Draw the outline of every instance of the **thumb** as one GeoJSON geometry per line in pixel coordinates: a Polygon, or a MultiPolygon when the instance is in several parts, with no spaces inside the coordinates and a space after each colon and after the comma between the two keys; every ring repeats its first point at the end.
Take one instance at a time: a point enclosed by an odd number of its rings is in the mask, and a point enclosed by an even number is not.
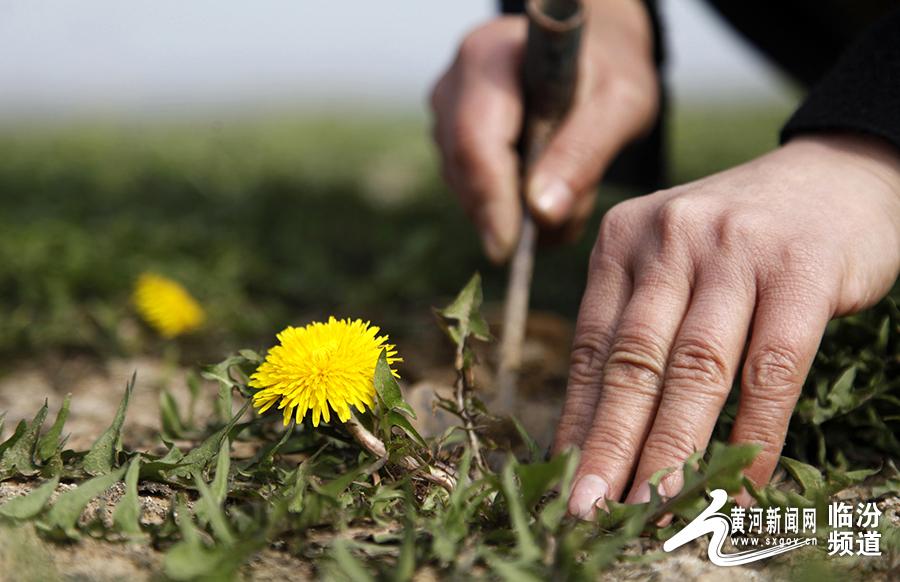
{"type": "Polygon", "coordinates": [[[616,119],[615,114],[607,105],[596,99],[576,106],[548,144],[527,177],[525,193],[527,202],[533,215],[546,226],[555,227],[560,226],[572,219],[578,208],[583,207],[590,201],[583,200],[595,196],[594,188],[618,151],[634,136],[634,130],[625,119],[616,119]]]}

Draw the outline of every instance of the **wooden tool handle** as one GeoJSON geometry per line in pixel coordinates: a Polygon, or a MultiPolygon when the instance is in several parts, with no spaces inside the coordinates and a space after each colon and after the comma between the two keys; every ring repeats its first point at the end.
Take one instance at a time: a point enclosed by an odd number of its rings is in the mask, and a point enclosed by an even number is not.
{"type": "MultiPolygon", "coordinates": [[[[528,0],[527,7],[529,25],[523,66],[524,116],[523,130],[520,144],[522,185],[526,184],[531,166],[539,157],[552,136],[567,114],[575,97],[580,41],[584,18],[581,0],[528,0]]],[[[537,235],[537,228],[526,206],[523,202],[523,218],[519,241],[511,261],[500,347],[500,360],[496,381],[497,397],[501,411],[512,412],[521,363],[537,235]]]]}

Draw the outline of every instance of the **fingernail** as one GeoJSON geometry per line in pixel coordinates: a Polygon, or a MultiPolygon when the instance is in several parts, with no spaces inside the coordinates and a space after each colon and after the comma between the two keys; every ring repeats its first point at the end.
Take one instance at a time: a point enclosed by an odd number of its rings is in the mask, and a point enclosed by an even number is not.
{"type": "Polygon", "coordinates": [[[574,195],[566,182],[558,178],[545,179],[539,176],[529,183],[529,199],[533,208],[543,219],[555,223],[562,222],[569,214],[574,203],[574,195]]]}
{"type": "Polygon", "coordinates": [[[609,490],[609,485],[604,479],[596,475],[591,474],[581,477],[576,483],[569,498],[568,507],[569,514],[584,520],[592,520],[598,507],[603,505],[609,490]]]}
{"type": "Polygon", "coordinates": [[[649,481],[645,481],[637,487],[632,489],[632,490],[626,499],[626,503],[631,504],[640,504],[650,502],[650,490],[649,481]]]}
{"type": "Polygon", "coordinates": [[[746,488],[742,488],[740,492],[734,497],[735,501],[739,506],[744,507],[750,507],[755,505],[756,501],[749,492],[747,492],[746,488]]]}
{"type": "Polygon", "coordinates": [[[481,235],[482,245],[485,253],[490,260],[495,263],[501,263],[506,257],[506,249],[500,242],[492,230],[486,229],[481,229],[481,235]]]}

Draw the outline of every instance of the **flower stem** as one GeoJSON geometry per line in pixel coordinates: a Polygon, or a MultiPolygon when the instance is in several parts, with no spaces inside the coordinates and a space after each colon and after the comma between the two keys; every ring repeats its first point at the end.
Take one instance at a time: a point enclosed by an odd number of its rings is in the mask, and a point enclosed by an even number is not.
{"type": "MultiPolygon", "coordinates": [[[[457,479],[450,469],[426,465],[409,455],[405,455],[392,463],[408,471],[417,473],[421,478],[441,486],[449,492],[455,488],[457,479]]],[[[361,446],[375,457],[387,461],[388,457],[386,446],[381,440],[361,424],[355,415],[344,424],[348,431],[361,446]]]]}

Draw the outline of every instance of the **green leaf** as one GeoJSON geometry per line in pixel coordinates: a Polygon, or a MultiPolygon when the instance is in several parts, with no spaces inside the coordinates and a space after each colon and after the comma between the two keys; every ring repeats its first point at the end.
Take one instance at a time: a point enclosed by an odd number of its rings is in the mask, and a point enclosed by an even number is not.
{"type": "Polygon", "coordinates": [[[71,394],[67,394],[58,413],[54,423],[48,432],[42,436],[38,442],[37,449],[38,457],[45,462],[59,452],[63,445],[64,441],[61,437],[62,430],[68,417],[71,399],[71,394]]]}
{"type": "Polygon", "coordinates": [[[9,438],[0,445],[0,466],[2,466],[2,460],[8,450],[22,438],[28,427],[28,422],[21,419],[13,433],[9,438]]]}
{"type": "Polygon", "coordinates": [[[311,460],[306,460],[297,466],[284,480],[288,485],[285,489],[285,497],[289,500],[287,510],[292,513],[300,513],[303,509],[304,498],[309,482],[309,475],[312,465],[311,460]]]}
{"type": "Polygon", "coordinates": [[[832,385],[827,395],[827,404],[823,406],[816,406],[813,416],[812,422],[817,425],[856,408],[861,401],[860,394],[854,392],[853,388],[857,372],[857,365],[852,365],[845,370],[832,385]]]}
{"type": "Polygon", "coordinates": [[[518,477],[523,505],[527,510],[531,511],[545,493],[549,492],[551,487],[562,480],[569,460],[567,455],[557,455],[548,462],[524,464],[515,463],[515,473],[518,477]]]}
{"type": "Polygon", "coordinates": [[[164,389],[160,394],[160,403],[159,401],[162,432],[167,438],[177,439],[182,438],[185,432],[185,423],[181,420],[176,401],[170,392],[164,389]]]}
{"type": "MultiPolygon", "coordinates": [[[[694,465],[701,456],[699,452],[688,459],[682,468],[683,480],[683,487],[677,495],[664,503],[659,510],[654,512],[650,520],[655,521],[664,514],[670,512],[683,516],[693,518],[706,504],[703,494],[706,489],[723,489],[730,493],[736,493],[745,483],[742,474],[744,469],[750,465],[760,450],[759,445],[726,445],[715,441],[710,447],[709,460],[701,473],[695,469],[694,465]]],[[[651,497],[658,497],[658,493],[651,489],[651,497]]]]}
{"type": "Polygon", "coordinates": [[[517,540],[517,548],[520,558],[527,562],[538,559],[541,553],[530,527],[525,505],[515,479],[515,460],[511,458],[503,468],[500,478],[501,490],[506,500],[510,523],[517,540]]]}
{"type": "Polygon", "coordinates": [[[536,574],[519,562],[506,561],[495,553],[488,550],[483,550],[482,554],[490,569],[501,580],[508,582],[541,582],[544,578],[536,574]]]}
{"type": "Polygon", "coordinates": [[[377,362],[373,379],[375,390],[381,404],[385,411],[396,410],[400,410],[416,419],[415,413],[412,408],[403,398],[399,384],[393,374],[387,361],[387,354],[386,350],[382,350],[377,362]]]}
{"type": "Polygon", "coordinates": [[[418,444],[424,447],[428,445],[423,437],[419,434],[407,418],[397,411],[393,410],[382,416],[380,421],[382,428],[382,432],[390,436],[392,427],[398,427],[418,444]]]}
{"type": "Polygon", "coordinates": [[[90,479],[71,490],[62,493],[44,517],[36,524],[38,528],[51,536],[72,539],[78,539],[77,522],[83,511],[90,501],[108,489],[119,480],[126,471],[123,467],[110,473],[90,479]]]}
{"type": "Polygon", "coordinates": [[[872,476],[880,472],[880,468],[862,469],[850,471],[830,471],[827,476],[826,495],[831,496],[859,483],[872,476]]]}
{"type": "Polygon", "coordinates": [[[142,531],[140,523],[141,509],[137,486],[140,473],[140,456],[136,455],[129,464],[125,477],[125,493],[116,506],[112,515],[113,527],[120,533],[134,541],[145,540],[146,536],[142,531]]]}
{"type": "Polygon", "coordinates": [[[437,311],[446,324],[446,331],[457,345],[464,343],[469,336],[485,341],[490,339],[489,327],[480,310],[483,299],[480,274],[476,273],[460,292],[452,303],[443,309],[437,311]]]}
{"type": "Polygon", "coordinates": [[[525,427],[517,417],[513,416],[509,416],[509,418],[513,424],[515,429],[523,443],[527,448],[529,456],[529,462],[533,463],[540,462],[542,456],[539,448],[534,438],[530,435],[525,427]]]}
{"type": "Polygon", "coordinates": [[[363,564],[352,555],[345,540],[338,538],[332,543],[330,555],[333,561],[332,563],[338,568],[336,579],[344,578],[357,582],[373,582],[375,580],[363,564]]]}
{"type": "Polygon", "coordinates": [[[118,453],[122,451],[121,439],[123,426],[127,409],[136,379],[136,372],[127,384],[125,392],[112,423],[94,443],[90,450],[84,458],[83,463],[84,470],[90,475],[103,475],[113,470],[116,466],[118,453]]]}
{"type": "Polygon", "coordinates": [[[198,501],[198,512],[202,512],[203,517],[209,524],[217,540],[224,544],[230,545],[234,544],[235,540],[230,528],[221,503],[216,500],[214,495],[207,484],[195,473],[194,478],[195,485],[200,493],[200,497],[198,501]]]}
{"type": "MultiPolygon", "coordinates": [[[[226,437],[222,441],[219,451],[216,458],[216,466],[214,479],[209,488],[209,493],[213,503],[220,508],[227,498],[229,470],[230,470],[230,439],[226,437]]],[[[214,517],[208,513],[205,503],[197,507],[197,516],[201,526],[209,523],[214,517]]]]}
{"type": "MultiPolygon", "coordinates": [[[[548,502],[540,512],[540,521],[546,529],[555,533],[567,513],[568,496],[559,494],[556,498],[548,502]]],[[[562,492],[566,492],[571,491],[575,474],[579,463],[579,455],[577,450],[573,450],[558,457],[559,458],[565,458],[565,463],[557,489],[562,492]]]]}
{"type": "Polygon", "coordinates": [[[806,497],[811,499],[812,494],[823,490],[825,483],[822,475],[820,471],[812,466],[790,458],[782,456],[780,462],[802,488],[802,492],[806,497]]]}
{"type": "MultiPolygon", "coordinates": [[[[33,419],[25,428],[19,437],[5,451],[0,462],[0,475],[9,476],[17,473],[28,476],[36,474],[40,470],[34,463],[34,455],[40,430],[47,415],[48,407],[46,399],[43,405],[33,419]]],[[[16,433],[20,432],[17,426],[16,433]]]]}
{"type": "Polygon", "coordinates": [[[711,445],[709,460],[706,465],[704,473],[708,484],[708,488],[713,489],[721,488],[730,493],[737,493],[741,488],[743,483],[742,474],[744,469],[749,467],[761,449],[758,445],[749,444],[737,445],[727,445],[716,442],[711,445]]]}
{"type": "Polygon", "coordinates": [[[59,477],[54,477],[26,495],[13,498],[9,500],[0,507],[0,516],[16,520],[25,520],[30,519],[38,515],[44,508],[50,499],[59,483],[59,477]]]}
{"type": "Polygon", "coordinates": [[[247,349],[242,349],[238,351],[239,355],[247,361],[256,364],[262,363],[263,357],[257,352],[253,350],[247,349]]]}
{"type": "Polygon", "coordinates": [[[182,540],[170,548],[164,559],[164,572],[169,579],[181,581],[195,581],[206,580],[213,581],[233,579],[235,572],[245,557],[245,553],[242,549],[224,545],[208,547],[204,544],[192,520],[190,512],[180,498],[176,502],[177,521],[182,540]]]}
{"type": "Polygon", "coordinates": [[[210,487],[211,493],[215,502],[221,505],[226,500],[228,489],[228,482],[230,466],[230,439],[226,436],[222,441],[217,457],[217,460],[214,479],[210,487]]]}
{"type": "Polygon", "coordinates": [[[233,437],[232,431],[249,406],[249,400],[231,419],[228,424],[208,437],[198,446],[187,453],[180,461],[181,466],[165,473],[170,477],[176,478],[181,477],[186,478],[196,473],[201,473],[218,454],[223,439],[229,436],[233,437]]]}

